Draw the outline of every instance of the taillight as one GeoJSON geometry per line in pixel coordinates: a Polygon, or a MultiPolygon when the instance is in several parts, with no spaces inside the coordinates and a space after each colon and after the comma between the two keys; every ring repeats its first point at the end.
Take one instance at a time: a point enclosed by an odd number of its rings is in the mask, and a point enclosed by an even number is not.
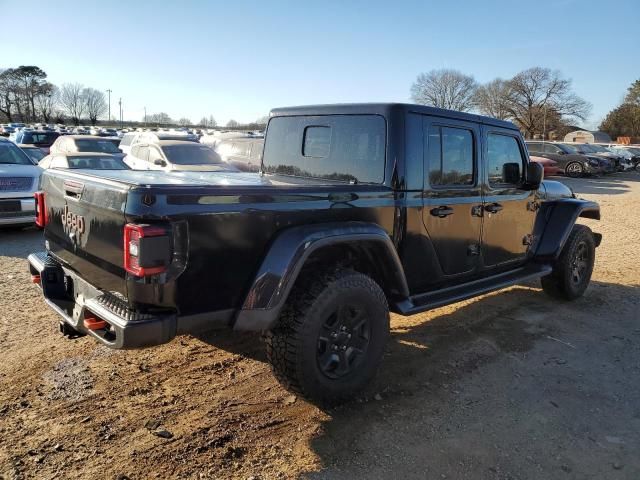
{"type": "Polygon", "coordinates": [[[45,203],[45,195],[43,191],[39,191],[34,193],[35,202],[36,214],[35,222],[38,227],[43,228],[46,226],[47,220],[47,215],[45,203]]]}
{"type": "Polygon", "coordinates": [[[158,274],[164,272],[167,268],[171,259],[171,249],[170,240],[167,230],[161,227],[149,225],[130,224],[126,224],[124,228],[124,266],[125,270],[133,275],[141,277],[158,274]]]}

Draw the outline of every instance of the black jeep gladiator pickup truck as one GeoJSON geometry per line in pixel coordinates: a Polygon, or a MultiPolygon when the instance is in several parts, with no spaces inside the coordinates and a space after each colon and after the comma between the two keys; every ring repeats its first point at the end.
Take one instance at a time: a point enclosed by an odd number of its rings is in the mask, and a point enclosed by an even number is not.
{"type": "Polygon", "coordinates": [[[36,197],[38,224],[44,228],[45,251],[28,256],[34,283],[40,283],[46,302],[62,317],[61,332],[70,337],[88,334],[111,348],[138,348],[169,342],[174,336],[223,324],[237,330],[264,331],[267,355],[282,385],[317,402],[338,402],[361,390],[376,372],[389,332],[389,311],[406,316],[539,277],[544,290],[556,298],[570,300],[581,296],[589,284],[600,235],[575,222],[578,217],[600,219],[599,205],[576,198],[570,190],[557,182],[542,182],[542,167],[529,161],[523,138],[513,124],[486,117],[408,104],[350,104],[275,109],[270,114],[260,173],[220,172],[86,171],[46,170],[36,197]]]}

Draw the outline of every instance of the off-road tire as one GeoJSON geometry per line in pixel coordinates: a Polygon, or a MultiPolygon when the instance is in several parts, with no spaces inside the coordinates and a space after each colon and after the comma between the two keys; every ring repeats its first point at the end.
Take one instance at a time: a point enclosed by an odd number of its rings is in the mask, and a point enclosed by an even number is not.
{"type": "Polygon", "coordinates": [[[279,382],[287,389],[321,405],[331,405],[343,402],[353,397],[365,387],[375,375],[383,355],[386,342],[389,335],[389,314],[387,301],[384,292],[374,280],[366,275],[347,269],[320,274],[311,271],[303,272],[292,290],[276,326],[265,335],[267,357],[279,382]],[[362,306],[359,317],[366,316],[369,335],[367,347],[354,364],[353,370],[337,378],[330,378],[322,369],[318,355],[321,350],[322,336],[330,317],[339,315],[338,306],[350,309],[352,305],[362,306]]]}
{"type": "Polygon", "coordinates": [[[579,178],[584,176],[585,174],[585,170],[583,165],[578,162],[570,162],[565,168],[565,175],[571,178],[579,178]],[[576,167],[580,167],[578,169],[574,170],[572,170],[576,167]],[[574,168],[570,169],[570,167],[574,168]]]}
{"type": "Polygon", "coordinates": [[[568,238],[558,259],[554,265],[552,273],[541,278],[542,289],[552,297],[564,300],[574,300],[582,296],[589,284],[593,270],[595,255],[595,241],[591,229],[583,225],[574,225],[573,229],[568,238]],[[584,267],[581,271],[580,278],[576,281],[576,271],[579,261],[580,252],[587,255],[584,267]]]}

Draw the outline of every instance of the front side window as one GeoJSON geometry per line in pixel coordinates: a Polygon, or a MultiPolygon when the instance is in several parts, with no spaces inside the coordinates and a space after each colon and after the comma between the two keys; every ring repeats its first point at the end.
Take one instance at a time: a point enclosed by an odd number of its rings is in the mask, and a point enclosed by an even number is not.
{"type": "Polygon", "coordinates": [[[355,183],[380,183],[384,181],[386,137],[386,120],[380,115],[327,115],[325,116],[307,116],[275,117],[270,120],[263,152],[263,168],[268,173],[287,175],[355,183]]]}
{"type": "Polygon", "coordinates": [[[487,137],[487,164],[489,185],[492,187],[502,187],[506,185],[510,185],[519,184],[522,178],[522,171],[524,163],[517,139],[513,136],[497,134],[489,134],[487,137]]]}
{"type": "Polygon", "coordinates": [[[149,151],[149,147],[147,146],[140,146],[136,155],[140,160],[147,161],[148,159],[149,151]]]}
{"type": "Polygon", "coordinates": [[[163,158],[160,152],[157,148],[153,147],[150,147],[149,153],[149,157],[148,162],[153,163],[157,160],[163,160],[163,158]]]}
{"type": "Polygon", "coordinates": [[[474,185],[474,159],[473,136],[471,131],[466,129],[438,126],[429,127],[428,144],[429,182],[431,186],[463,186],[474,185]]]}
{"type": "Polygon", "coordinates": [[[545,144],[544,148],[544,152],[547,153],[556,154],[560,152],[561,150],[556,146],[552,144],[545,144]]]}

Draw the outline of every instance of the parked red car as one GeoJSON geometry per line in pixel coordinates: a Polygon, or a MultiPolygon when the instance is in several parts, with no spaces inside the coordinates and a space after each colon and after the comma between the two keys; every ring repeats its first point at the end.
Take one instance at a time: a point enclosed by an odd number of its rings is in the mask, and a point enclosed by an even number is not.
{"type": "Polygon", "coordinates": [[[534,162],[538,163],[542,165],[544,170],[544,178],[554,175],[558,175],[562,173],[562,168],[558,167],[556,161],[542,157],[534,156],[530,156],[530,160],[534,162]]]}

